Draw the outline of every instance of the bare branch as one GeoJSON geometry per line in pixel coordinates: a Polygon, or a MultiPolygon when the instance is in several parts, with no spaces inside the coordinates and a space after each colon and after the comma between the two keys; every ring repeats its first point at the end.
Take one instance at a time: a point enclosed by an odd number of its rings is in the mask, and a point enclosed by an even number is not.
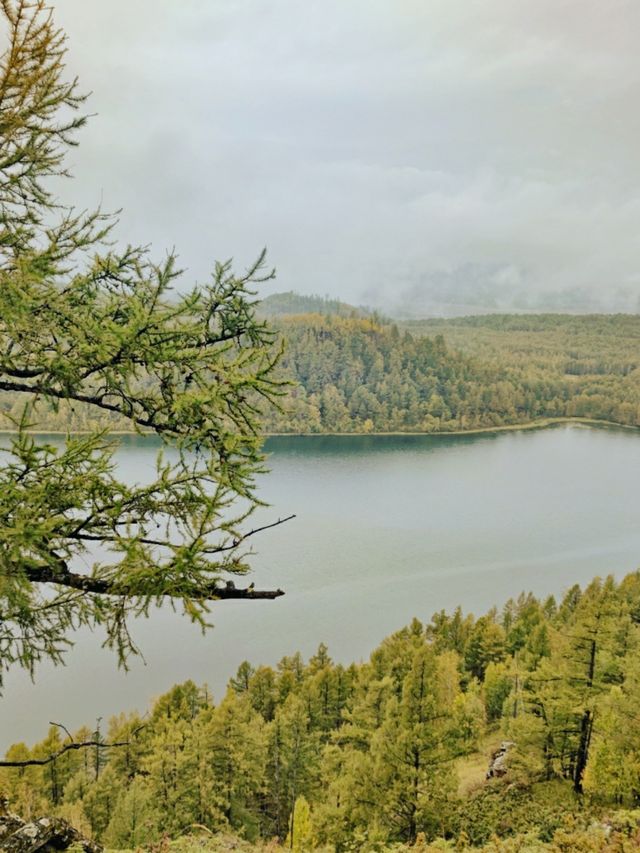
{"type": "MultiPolygon", "coordinates": [[[[124,741],[104,742],[97,740],[91,740],[78,743],[74,742],[67,744],[54,753],[41,759],[36,758],[16,761],[0,760],[0,767],[9,768],[15,768],[33,766],[42,766],[47,765],[55,761],[64,754],[69,751],[83,749],[92,747],[102,749],[124,747],[133,745],[131,740],[124,741]]],[[[145,725],[141,725],[131,733],[133,738],[145,725]]],[[[60,725],[54,723],[51,725],[60,725]]]]}
{"type": "Polygon", "coordinates": [[[74,743],[74,739],[73,737],[67,728],[62,724],[51,721],[50,720],[49,725],[60,728],[65,732],[69,739],[71,743],[74,743]]]}
{"type": "MultiPolygon", "coordinates": [[[[143,593],[127,587],[123,584],[108,579],[78,574],[69,571],[62,561],[55,568],[50,565],[25,566],[20,569],[28,580],[34,583],[51,583],[91,594],[134,597],[142,597],[143,593]]],[[[271,600],[284,595],[284,591],[280,589],[272,590],[257,590],[251,585],[246,588],[236,588],[230,580],[221,588],[214,579],[209,585],[200,585],[189,591],[193,599],[215,601],[215,600],[238,599],[258,600],[262,599],[271,600]]],[[[154,596],[173,598],[185,597],[162,591],[153,592],[154,596]]]]}
{"type": "Polygon", "coordinates": [[[291,514],[291,515],[273,522],[251,530],[235,539],[230,545],[218,547],[211,549],[207,549],[207,553],[217,553],[232,550],[247,539],[260,532],[274,528],[291,520],[297,517],[295,514],[291,514]]]}

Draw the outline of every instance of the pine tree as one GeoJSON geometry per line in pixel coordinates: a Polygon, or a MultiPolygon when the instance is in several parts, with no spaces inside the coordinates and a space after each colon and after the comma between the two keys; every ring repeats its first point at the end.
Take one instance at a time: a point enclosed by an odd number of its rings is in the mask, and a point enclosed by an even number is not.
{"type": "Polygon", "coordinates": [[[473,676],[481,680],[484,678],[485,671],[489,663],[502,661],[506,655],[505,644],[505,634],[503,629],[492,617],[481,617],[476,623],[470,635],[465,651],[465,666],[473,676]]]}
{"type": "Polygon", "coordinates": [[[64,159],[87,119],[82,113],[86,98],[65,71],[66,39],[43,0],[1,0],[4,48],[0,61],[0,390],[12,396],[16,432],[0,469],[0,672],[15,663],[32,672],[40,659],[62,660],[73,630],[80,625],[104,626],[108,643],[123,661],[135,648],[126,624],[131,616],[144,615],[168,597],[181,605],[187,616],[205,627],[210,601],[226,598],[272,598],[281,593],[238,588],[221,582],[226,573],[244,574],[249,568],[245,558],[246,520],[258,504],[254,479],[262,469],[260,417],[281,391],[274,370],[280,353],[273,333],[254,313],[253,285],[271,274],[262,272],[264,253],[242,276],[233,274],[230,263],[215,264],[210,283],[177,290],[181,274],[174,254],[156,263],[142,247],[115,248],[110,236],[116,221],[99,210],[77,213],[54,196],[52,179],[68,175],[64,159]],[[179,452],[171,460],[162,452],[147,485],[131,485],[123,479],[115,464],[116,443],[107,433],[111,425],[155,435],[179,452]],[[31,433],[51,408],[64,419],[76,409],[86,420],[89,434],[68,436],[61,448],[31,433]],[[78,560],[91,553],[93,566],[87,574],[77,569],[78,560]]]}
{"type": "Polygon", "coordinates": [[[432,836],[440,826],[441,807],[453,790],[451,759],[457,754],[459,734],[452,719],[451,708],[459,692],[457,680],[451,681],[450,661],[440,661],[431,648],[424,646],[414,652],[410,670],[404,680],[401,699],[390,698],[382,726],[374,735],[371,742],[376,810],[386,825],[391,838],[414,842],[420,830],[432,836]]]}
{"type": "Polygon", "coordinates": [[[203,729],[203,750],[200,754],[202,770],[208,774],[211,799],[224,823],[237,829],[242,827],[249,837],[257,836],[261,827],[263,798],[265,786],[265,771],[267,760],[267,730],[261,717],[252,707],[247,695],[238,696],[234,691],[229,691],[219,706],[209,713],[203,729]]]}
{"type": "Polygon", "coordinates": [[[283,838],[289,831],[295,803],[300,795],[312,799],[317,786],[321,753],[319,733],[312,731],[307,703],[299,696],[291,693],[276,712],[274,719],[269,728],[268,741],[268,786],[267,790],[268,812],[272,818],[274,830],[278,837],[283,838]]]}
{"type": "Polygon", "coordinates": [[[296,853],[306,853],[313,849],[313,826],[309,804],[305,798],[302,796],[296,799],[292,814],[289,833],[285,842],[287,847],[296,853]]]}
{"type": "Polygon", "coordinates": [[[152,813],[153,815],[151,792],[148,785],[142,777],[137,777],[125,788],[120,789],[116,802],[113,814],[104,835],[104,840],[110,847],[118,849],[137,849],[143,844],[154,840],[161,835],[157,828],[154,831],[152,813]]]}
{"type": "Polygon", "coordinates": [[[571,779],[576,793],[582,793],[584,775],[588,764],[594,726],[603,700],[612,685],[623,679],[617,660],[628,637],[629,615],[611,577],[603,582],[596,578],[584,592],[573,589],[565,599],[557,617],[562,630],[556,634],[554,648],[550,657],[542,659],[540,666],[528,679],[529,704],[533,712],[542,722],[544,758],[547,776],[557,773],[571,779]]]}

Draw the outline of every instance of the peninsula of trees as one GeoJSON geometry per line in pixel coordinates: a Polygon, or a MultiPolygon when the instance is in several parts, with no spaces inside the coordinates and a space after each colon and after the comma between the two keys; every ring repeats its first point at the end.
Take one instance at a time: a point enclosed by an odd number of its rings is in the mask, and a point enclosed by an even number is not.
{"type": "Polygon", "coordinates": [[[276,432],[447,432],[520,425],[560,418],[579,418],[640,426],[640,317],[631,315],[578,317],[557,315],[472,317],[458,320],[413,322],[399,325],[377,319],[316,313],[278,318],[276,324],[286,344],[282,366],[283,374],[296,381],[283,412],[271,411],[265,419],[267,429],[276,432]]]}
{"type": "MultiPolygon", "coordinates": [[[[270,326],[279,333],[284,349],[278,376],[291,383],[279,409],[268,407],[262,413],[263,429],[273,433],[452,432],[524,425],[558,419],[584,419],[637,427],[640,423],[640,317],[633,315],[495,315],[447,320],[415,321],[398,324],[331,300],[285,294],[267,299],[270,326]],[[310,306],[314,313],[289,313],[310,306]]],[[[42,403],[34,416],[38,430],[84,431],[106,426],[123,431],[132,428],[126,419],[113,413],[97,412],[80,403],[61,403],[56,408],[42,403]]],[[[15,418],[22,402],[14,395],[0,392],[0,410],[15,418]]],[[[5,428],[11,425],[5,414],[5,428]]]]}

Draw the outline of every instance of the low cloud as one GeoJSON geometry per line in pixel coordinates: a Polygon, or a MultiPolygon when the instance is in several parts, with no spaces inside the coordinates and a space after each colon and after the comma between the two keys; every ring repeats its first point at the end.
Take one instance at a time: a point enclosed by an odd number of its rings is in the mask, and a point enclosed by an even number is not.
{"type": "Polygon", "coordinates": [[[213,259],[234,256],[242,267],[266,244],[280,277],[271,289],[321,293],[405,312],[438,311],[441,306],[599,308],[637,310],[640,291],[640,261],[635,247],[640,226],[640,113],[637,109],[640,75],[635,39],[640,23],[640,6],[632,2],[584,0],[493,0],[473,5],[464,0],[317,2],[245,0],[235,3],[198,0],[113,0],[103,4],[54,0],[58,20],[70,34],[70,67],[93,92],[90,109],[97,112],[72,159],[77,181],[64,188],[75,203],[85,206],[101,199],[106,207],[124,207],[119,233],[123,241],[150,243],[158,254],[175,245],[192,278],[206,277],[213,259]]]}

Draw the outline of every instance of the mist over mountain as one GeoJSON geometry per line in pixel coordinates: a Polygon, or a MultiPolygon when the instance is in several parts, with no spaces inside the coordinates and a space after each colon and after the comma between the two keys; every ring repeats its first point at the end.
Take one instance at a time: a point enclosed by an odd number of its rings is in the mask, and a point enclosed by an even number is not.
{"type": "Polygon", "coordinates": [[[640,313],[640,297],[630,289],[618,288],[609,292],[595,293],[579,287],[558,291],[514,293],[507,275],[501,270],[491,271],[469,265],[453,272],[425,277],[419,283],[394,297],[375,299],[375,293],[367,304],[350,304],[330,295],[305,294],[294,291],[272,293],[260,301],[259,312],[262,316],[273,318],[309,313],[349,317],[371,317],[407,320],[434,317],[456,317],[491,314],[635,314],[640,313]]]}
{"type": "Polygon", "coordinates": [[[517,269],[468,263],[451,270],[444,270],[418,276],[415,284],[407,287],[396,295],[369,293],[369,303],[397,318],[416,318],[428,316],[462,316],[470,314],[503,313],[566,313],[577,314],[600,313],[637,313],[640,309],[640,295],[631,287],[614,287],[595,290],[577,285],[558,290],[548,289],[527,289],[517,269]]]}
{"type": "Polygon", "coordinates": [[[305,294],[329,293],[350,304],[367,304],[389,313],[421,315],[501,310],[636,311],[639,297],[640,161],[640,66],[637,56],[640,5],[629,2],[489,0],[474,4],[446,0],[301,4],[288,0],[237,3],[153,0],[87,3],[80,0],[54,0],[55,14],[70,36],[69,67],[92,93],[90,112],[96,112],[70,165],[76,179],[63,190],[81,209],[101,200],[105,210],[123,208],[118,239],[152,244],[156,256],[175,245],[192,279],[208,278],[213,260],[234,257],[240,269],[250,264],[265,244],[278,271],[278,281],[265,286],[264,294],[294,289],[305,294]]]}

